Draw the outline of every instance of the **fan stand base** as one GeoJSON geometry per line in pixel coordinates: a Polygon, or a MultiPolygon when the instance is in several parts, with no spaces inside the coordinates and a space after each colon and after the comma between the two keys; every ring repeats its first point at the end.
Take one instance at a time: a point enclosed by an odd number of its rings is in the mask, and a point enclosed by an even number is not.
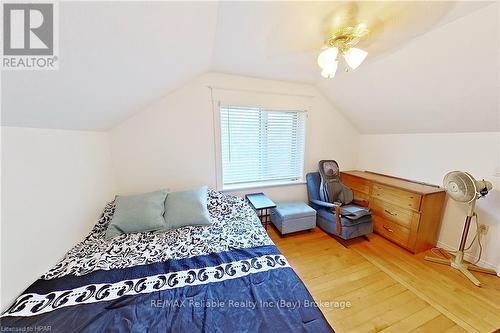
{"type": "Polygon", "coordinates": [[[441,264],[449,265],[454,268],[458,270],[463,274],[473,283],[480,288],[481,284],[480,282],[469,270],[490,274],[496,275],[496,272],[494,270],[477,266],[473,264],[468,264],[463,261],[464,252],[466,245],[467,236],[471,222],[473,215],[474,217],[475,200],[470,203],[469,208],[468,214],[466,218],[461,240],[460,245],[455,257],[450,256],[447,251],[438,248],[439,252],[446,258],[442,258],[431,256],[425,256],[424,259],[433,262],[441,264]]]}
{"type": "MultiPolygon", "coordinates": [[[[469,271],[475,271],[488,274],[497,275],[496,271],[492,269],[486,268],[471,264],[467,264],[462,261],[463,253],[458,253],[457,256],[458,257],[445,259],[432,256],[425,256],[424,259],[432,262],[441,264],[448,265],[458,270],[463,274],[473,283],[480,288],[481,284],[480,281],[469,271]]],[[[442,253],[446,253],[444,250],[438,249],[442,253]]]]}

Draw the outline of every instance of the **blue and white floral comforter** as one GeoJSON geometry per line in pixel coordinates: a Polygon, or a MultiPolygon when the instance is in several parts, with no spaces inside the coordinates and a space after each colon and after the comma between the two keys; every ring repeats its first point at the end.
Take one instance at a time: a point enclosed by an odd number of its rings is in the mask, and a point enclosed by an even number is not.
{"type": "Polygon", "coordinates": [[[210,190],[208,207],[213,223],[208,227],[187,227],[165,232],[149,232],[123,235],[105,241],[104,234],[114,212],[114,202],[107,205],[101,218],[87,237],[68,252],[63,259],[26,290],[0,318],[0,330],[6,331],[97,332],[304,332],[333,332],[301,281],[267,235],[255,213],[243,199],[210,190]]]}

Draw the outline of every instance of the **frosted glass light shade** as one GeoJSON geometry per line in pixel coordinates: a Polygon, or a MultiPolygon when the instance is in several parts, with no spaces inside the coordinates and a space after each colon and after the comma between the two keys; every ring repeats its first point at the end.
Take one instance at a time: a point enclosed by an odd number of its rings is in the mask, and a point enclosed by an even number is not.
{"type": "Polygon", "coordinates": [[[338,49],[334,47],[329,47],[331,48],[325,48],[318,56],[317,61],[319,66],[323,69],[332,64],[336,61],[337,56],[338,52],[338,49]]]}
{"type": "Polygon", "coordinates": [[[325,78],[332,78],[335,76],[337,69],[338,65],[338,61],[333,61],[335,62],[331,63],[322,70],[321,75],[325,78]]]}
{"type": "Polygon", "coordinates": [[[357,48],[351,48],[343,54],[346,61],[350,68],[355,69],[364,61],[368,54],[369,53],[365,51],[357,48]]]}

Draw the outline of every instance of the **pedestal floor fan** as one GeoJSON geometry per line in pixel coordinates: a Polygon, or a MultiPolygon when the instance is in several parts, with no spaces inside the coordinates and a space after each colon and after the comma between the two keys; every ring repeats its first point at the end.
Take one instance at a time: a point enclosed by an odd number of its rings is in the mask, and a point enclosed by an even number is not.
{"type": "Polygon", "coordinates": [[[469,205],[464,227],[459,248],[454,258],[447,259],[430,256],[426,256],[425,260],[431,261],[437,263],[449,265],[463,273],[467,278],[477,286],[481,285],[480,281],[469,271],[475,271],[497,275],[494,270],[477,266],[473,264],[468,264],[463,261],[464,253],[466,246],[467,237],[472,219],[475,216],[477,218],[475,211],[476,201],[489,193],[493,186],[490,182],[483,180],[479,181],[474,179],[468,172],[452,171],[445,175],[443,183],[445,189],[447,193],[453,200],[464,203],[469,205]]]}

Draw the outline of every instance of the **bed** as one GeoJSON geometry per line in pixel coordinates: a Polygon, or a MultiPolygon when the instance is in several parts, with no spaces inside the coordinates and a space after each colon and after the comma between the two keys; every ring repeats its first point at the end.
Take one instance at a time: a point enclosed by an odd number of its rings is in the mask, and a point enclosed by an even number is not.
{"type": "Polygon", "coordinates": [[[107,204],[101,217],[88,236],[68,252],[63,259],[27,289],[0,317],[1,329],[36,328],[53,332],[266,332],[334,332],[302,282],[268,236],[255,213],[243,199],[209,189],[208,206],[212,225],[208,227],[186,227],[164,232],[148,232],[122,235],[106,241],[104,235],[114,212],[114,202],[107,204]]]}

